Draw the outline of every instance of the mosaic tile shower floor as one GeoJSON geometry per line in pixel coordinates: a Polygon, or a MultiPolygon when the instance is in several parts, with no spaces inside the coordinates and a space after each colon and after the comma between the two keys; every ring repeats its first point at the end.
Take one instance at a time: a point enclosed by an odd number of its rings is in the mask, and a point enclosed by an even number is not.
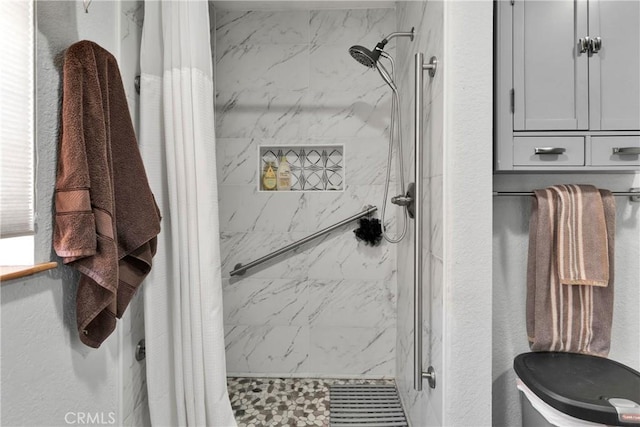
{"type": "Polygon", "coordinates": [[[243,378],[229,377],[227,380],[228,390],[234,415],[239,427],[288,426],[302,427],[307,426],[329,426],[330,410],[329,387],[334,384],[394,384],[394,380],[361,380],[297,378],[243,378]]]}

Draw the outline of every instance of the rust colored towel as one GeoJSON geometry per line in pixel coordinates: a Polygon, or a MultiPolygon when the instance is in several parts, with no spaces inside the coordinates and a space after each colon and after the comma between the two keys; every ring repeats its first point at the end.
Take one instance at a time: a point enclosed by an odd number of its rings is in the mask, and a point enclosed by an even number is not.
{"type": "Polygon", "coordinates": [[[527,281],[526,323],[530,346],[533,351],[562,351],[607,356],[609,351],[613,304],[615,212],[615,202],[611,193],[606,190],[598,190],[589,186],[555,186],[542,190],[536,190],[531,212],[527,281]],[[593,258],[598,265],[585,266],[587,281],[593,281],[594,285],[561,284],[560,265],[572,265],[574,260],[558,260],[559,253],[569,259],[581,250],[567,248],[566,235],[560,237],[560,232],[573,233],[571,245],[591,240],[603,239],[607,242],[599,242],[607,251],[607,282],[604,287],[596,284],[602,277],[602,265],[597,257],[593,258]],[[584,224],[591,224],[597,221],[592,218],[585,220],[584,215],[603,216],[605,230],[600,234],[598,227],[568,231],[566,210],[572,212],[569,216],[574,218],[582,215],[584,224]],[[576,203],[587,192],[589,198],[600,198],[601,213],[595,213],[598,202],[588,201],[586,207],[576,203]],[[565,192],[582,192],[581,196],[568,196],[565,192]],[[588,274],[594,274],[599,280],[593,280],[588,274]]]}
{"type": "Polygon", "coordinates": [[[160,216],[150,189],[139,152],[117,63],[111,54],[93,42],[81,41],[69,47],[65,55],[64,65],[61,134],[56,185],[54,245],[56,252],[63,260],[81,273],[77,291],[77,324],[81,341],[90,347],[99,347],[115,328],[117,318],[121,317],[140,284],[151,268],[160,226],[160,216]]]}

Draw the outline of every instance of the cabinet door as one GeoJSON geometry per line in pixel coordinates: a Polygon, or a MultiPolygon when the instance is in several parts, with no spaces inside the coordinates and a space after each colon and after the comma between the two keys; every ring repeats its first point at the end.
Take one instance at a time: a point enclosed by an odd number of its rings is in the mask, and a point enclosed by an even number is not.
{"type": "Polygon", "coordinates": [[[577,39],[587,36],[587,0],[534,0],[516,0],[513,7],[514,115],[514,130],[579,130],[588,129],[588,54],[579,52],[577,39]]]}
{"type": "Polygon", "coordinates": [[[590,126],[592,130],[640,130],[640,1],[616,0],[590,0],[589,5],[589,34],[591,38],[600,37],[602,42],[599,51],[592,53],[589,62],[590,104],[590,126]]]}

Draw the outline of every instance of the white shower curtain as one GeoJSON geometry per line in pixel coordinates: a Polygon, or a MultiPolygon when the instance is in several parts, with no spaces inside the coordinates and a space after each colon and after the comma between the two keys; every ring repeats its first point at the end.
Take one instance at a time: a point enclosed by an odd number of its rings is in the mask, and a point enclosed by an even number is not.
{"type": "Polygon", "coordinates": [[[163,216],[158,252],[154,260],[154,266],[144,285],[144,299],[148,396],[152,425],[157,426],[235,426],[226,386],[217,192],[216,175],[212,67],[210,42],[208,5],[206,1],[152,1],[146,1],[141,51],[140,146],[150,182],[163,216]]]}

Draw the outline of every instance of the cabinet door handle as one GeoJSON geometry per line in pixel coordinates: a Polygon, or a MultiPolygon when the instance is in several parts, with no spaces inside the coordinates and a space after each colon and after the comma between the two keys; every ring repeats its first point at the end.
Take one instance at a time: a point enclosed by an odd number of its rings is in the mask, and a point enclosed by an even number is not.
{"type": "Polygon", "coordinates": [[[602,46],[602,41],[601,37],[595,37],[589,40],[589,49],[591,53],[598,53],[602,46]]]}
{"type": "Polygon", "coordinates": [[[590,48],[591,40],[589,36],[585,36],[584,38],[580,38],[578,41],[578,46],[580,54],[581,53],[586,53],[588,52],[590,48]]]}
{"type": "Polygon", "coordinates": [[[567,149],[560,147],[536,147],[534,153],[535,155],[552,154],[556,154],[556,155],[565,153],[567,149]]]}
{"type": "Polygon", "coordinates": [[[612,151],[613,151],[613,154],[624,155],[640,155],[640,147],[614,147],[612,151]]]}

